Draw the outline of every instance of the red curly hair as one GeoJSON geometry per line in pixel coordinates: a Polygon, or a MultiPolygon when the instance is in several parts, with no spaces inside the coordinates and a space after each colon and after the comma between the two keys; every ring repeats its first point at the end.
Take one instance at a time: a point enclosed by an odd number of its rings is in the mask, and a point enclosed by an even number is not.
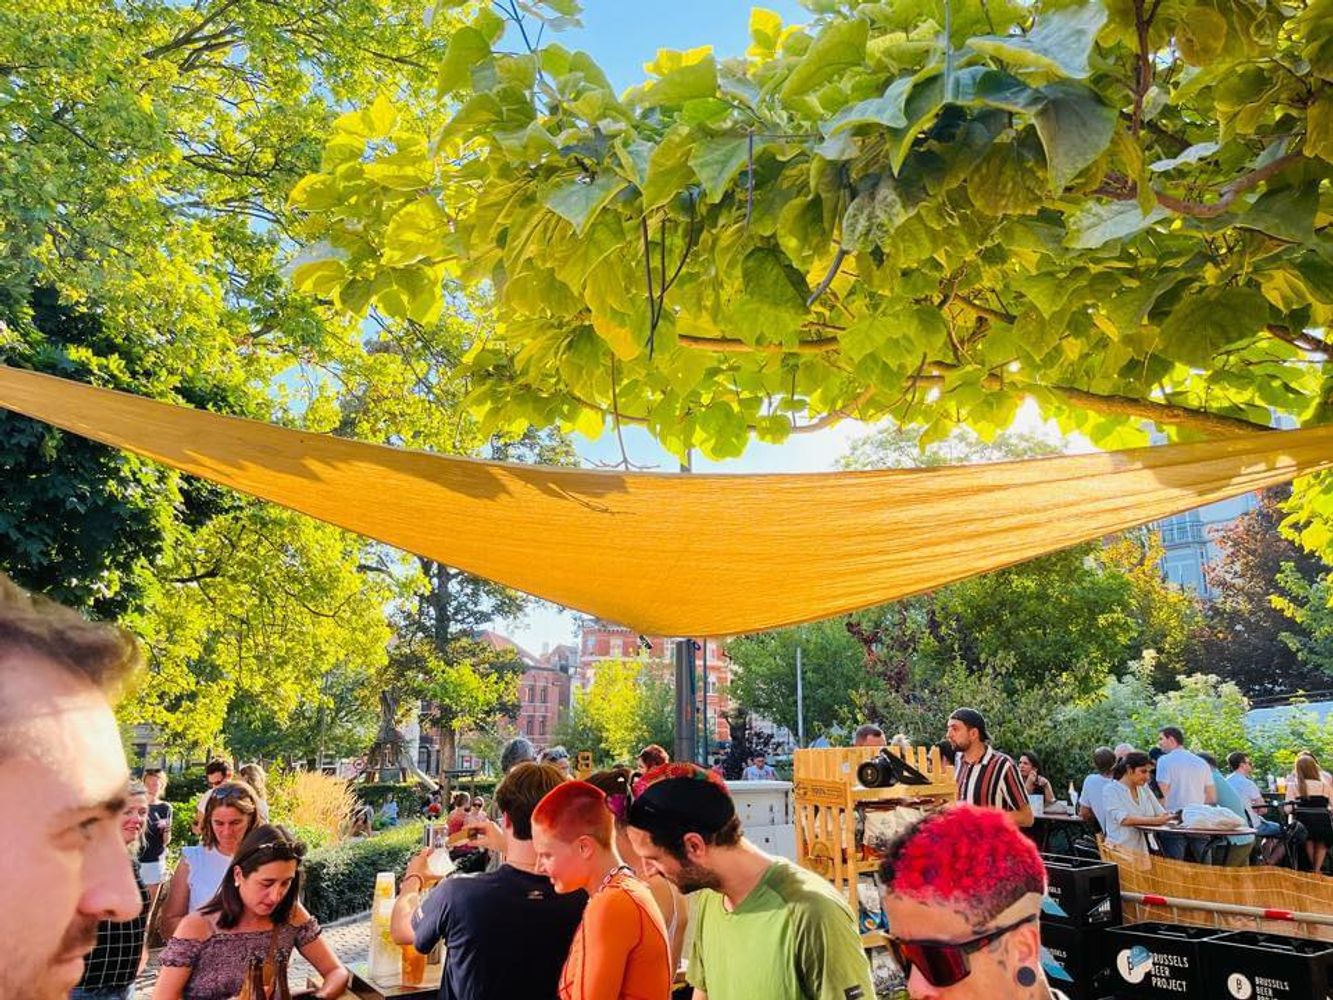
{"type": "Polygon", "coordinates": [[[571,843],[582,836],[589,836],[603,847],[610,847],[614,837],[614,818],[603,791],[590,783],[582,781],[567,781],[553,789],[542,798],[532,813],[532,824],[542,828],[563,842],[571,843]]]}
{"type": "Polygon", "coordinates": [[[902,834],[890,847],[879,872],[885,892],[929,905],[944,905],[968,919],[974,927],[981,927],[1028,893],[1045,893],[1045,870],[1035,845],[999,810],[960,803],[924,818],[902,834]]]}

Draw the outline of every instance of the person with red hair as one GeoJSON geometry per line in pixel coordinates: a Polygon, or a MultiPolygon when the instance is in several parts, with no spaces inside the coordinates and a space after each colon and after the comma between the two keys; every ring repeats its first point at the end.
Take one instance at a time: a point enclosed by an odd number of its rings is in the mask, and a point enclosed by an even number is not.
{"type": "Polygon", "coordinates": [[[1046,887],[1045,870],[1035,847],[1000,810],[959,804],[927,816],[905,831],[888,849],[880,870],[881,890],[892,953],[905,976],[910,997],[961,1000],[1050,1000],[1052,995],[1042,968],[1038,920],[1046,887]]]}
{"type": "Polygon", "coordinates": [[[614,818],[604,792],[588,782],[572,781],[553,789],[540,801],[532,816],[533,841],[539,871],[547,875],[558,894],[585,891],[589,899],[560,976],[559,1000],[670,1000],[672,977],[669,945],[662,915],[648,888],[623,861],[615,846],[614,818]]]}

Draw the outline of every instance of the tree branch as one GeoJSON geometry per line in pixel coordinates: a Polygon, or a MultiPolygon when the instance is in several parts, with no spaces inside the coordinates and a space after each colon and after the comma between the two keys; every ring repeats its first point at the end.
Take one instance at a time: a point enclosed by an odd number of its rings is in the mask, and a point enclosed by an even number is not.
{"type": "Polygon", "coordinates": [[[719,353],[749,353],[772,354],[805,353],[822,353],[838,349],[839,343],[838,338],[834,337],[821,338],[816,340],[800,341],[795,345],[773,344],[754,345],[736,338],[724,338],[706,337],[680,333],[677,338],[679,344],[687,348],[713,351],[719,353]]]}
{"type": "MultiPolygon", "coordinates": [[[[1158,203],[1169,210],[1179,214],[1197,218],[1214,218],[1224,214],[1239,195],[1272,177],[1293,163],[1303,158],[1301,153],[1293,151],[1262,167],[1231,182],[1222,189],[1222,194],[1217,202],[1207,203],[1181,200],[1153,189],[1158,203]]],[[[1114,182],[1114,186],[1103,185],[1092,193],[1118,201],[1133,201],[1138,198],[1137,184],[1120,174],[1110,173],[1107,178],[1114,182]]]]}

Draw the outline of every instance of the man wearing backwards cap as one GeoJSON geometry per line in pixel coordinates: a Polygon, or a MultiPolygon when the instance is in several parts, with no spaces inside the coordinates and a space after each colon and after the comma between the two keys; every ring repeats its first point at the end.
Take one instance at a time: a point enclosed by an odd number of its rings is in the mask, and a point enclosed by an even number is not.
{"type": "Polygon", "coordinates": [[[825,880],[783,859],[770,856],[742,837],[740,823],[725,783],[717,776],[691,764],[668,764],[647,772],[627,812],[628,835],[648,874],[659,873],[685,893],[699,892],[692,906],[693,949],[687,978],[698,1000],[873,1000],[875,993],[853,914],[844,899],[825,880]]]}
{"type": "Polygon", "coordinates": [[[909,997],[957,1000],[1050,1000],[1052,993],[1043,972],[1038,919],[1045,890],[1045,870],[1034,845],[996,811],[960,803],[926,817],[907,830],[888,849],[879,874],[892,954],[906,977],[909,997]]]}
{"type": "Polygon", "coordinates": [[[1004,810],[1020,828],[1031,826],[1034,818],[1017,766],[1011,758],[990,747],[985,721],[980,712],[970,708],[958,708],[950,716],[946,732],[947,739],[957,752],[955,767],[959,801],[1004,810]]]}

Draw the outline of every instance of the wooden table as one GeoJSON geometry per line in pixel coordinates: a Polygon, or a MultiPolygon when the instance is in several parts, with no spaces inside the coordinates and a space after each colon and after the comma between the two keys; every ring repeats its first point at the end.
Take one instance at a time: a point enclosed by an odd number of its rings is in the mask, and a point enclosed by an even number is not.
{"type": "Polygon", "coordinates": [[[442,967],[428,968],[423,983],[416,985],[403,985],[397,976],[388,982],[373,980],[369,974],[368,962],[350,964],[351,979],[349,993],[360,1000],[435,1000],[439,993],[442,967]]]}

